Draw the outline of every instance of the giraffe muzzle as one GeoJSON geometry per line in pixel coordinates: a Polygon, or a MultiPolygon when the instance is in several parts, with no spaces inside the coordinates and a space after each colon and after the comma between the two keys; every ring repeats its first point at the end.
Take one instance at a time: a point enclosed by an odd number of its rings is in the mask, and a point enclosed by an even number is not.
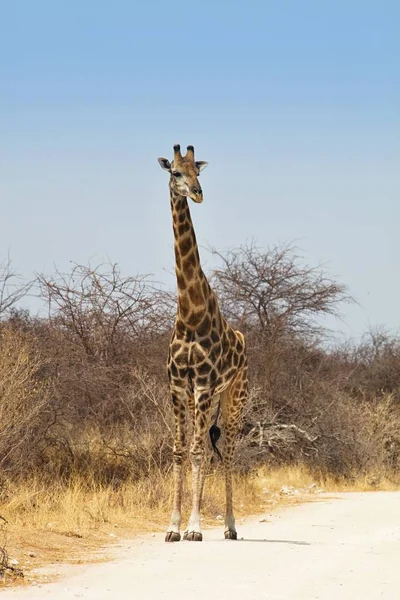
{"type": "Polygon", "coordinates": [[[190,197],[193,201],[197,203],[201,203],[203,200],[203,194],[202,189],[197,187],[194,187],[190,189],[190,197]]]}

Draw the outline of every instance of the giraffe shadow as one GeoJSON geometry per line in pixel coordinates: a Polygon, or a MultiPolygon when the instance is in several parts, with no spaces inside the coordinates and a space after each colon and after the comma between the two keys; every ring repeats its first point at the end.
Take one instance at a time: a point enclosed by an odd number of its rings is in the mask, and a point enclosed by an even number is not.
{"type": "MultiPolygon", "coordinates": [[[[308,542],[296,540],[269,539],[257,539],[245,538],[242,538],[235,541],[241,543],[258,543],[279,544],[298,545],[303,546],[308,546],[312,545],[308,542]]],[[[225,542],[228,540],[219,540],[225,542]]]]}

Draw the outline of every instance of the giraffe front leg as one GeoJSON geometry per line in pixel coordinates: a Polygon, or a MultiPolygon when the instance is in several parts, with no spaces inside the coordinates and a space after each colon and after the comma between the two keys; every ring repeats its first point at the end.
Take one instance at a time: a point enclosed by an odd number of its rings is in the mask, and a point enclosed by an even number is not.
{"type": "Polygon", "coordinates": [[[184,539],[190,541],[202,541],[202,534],[200,522],[200,506],[205,474],[205,442],[208,429],[212,393],[208,392],[203,392],[195,396],[195,410],[193,439],[190,450],[190,456],[192,467],[192,509],[187,529],[184,535],[184,539]]]}
{"type": "MultiPolygon", "coordinates": [[[[206,449],[206,456],[205,460],[203,460],[201,468],[200,479],[200,508],[201,508],[203,493],[206,474],[208,463],[211,462],[211,458],[212,452],[210,454],[210,460],[207,454],[207,447],[206,449]]],[[[190,395],[188,401],[189,413],[190,413],[192,425],[192,431],[194,436],[195,426],[195,406],[194,395],[190,395]]]]}
{"type": "Polygon", "coordinates": [[[181,517],[182,492],[183,482],[183,465],[186,449],[186,398],[184,394],[180,393],[172,392],[172,399],[175,423],[175,436],[173,454],[174,497],[173,502],[173,508],[169,525],[165,540],[167,542],[175,542],[180,541],[181,537],[180,533],[181,517]]]}
{"type": "Polygon", "coordinates": [[[211,464],[212,459],[214,452],[211,442],[210,435],[210,426],[212,421],[218,419],[219,406],[220,396],[215,394],[212,399],[210,408],[207,414],[206,425],[206,431],[204,439],[205,441],[205,454],[203,459],[202,464],[200,475],[200,508],[201,510],[203,498],[205,483],[207,472],[211,464]],[[215,412],[213,409],[214,406],[215,412]]]}

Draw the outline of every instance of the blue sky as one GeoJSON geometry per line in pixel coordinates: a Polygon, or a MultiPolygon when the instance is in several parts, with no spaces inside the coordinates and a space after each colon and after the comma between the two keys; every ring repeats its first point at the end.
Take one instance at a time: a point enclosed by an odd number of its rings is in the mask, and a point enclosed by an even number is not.
{"type": "MultiPolygon", "coordinates": [[[[324,263],[327,271],[347,285],[360,304],[344,308],[345,321],[333,325],[347,336],[358,336],[371,325],[383,324],[393,331],[399,331],[400,187],[400,3],[393,1],[254,1],[154,2],[71,0],[6,0],[0,3],[0,190],[3,224],[0,247],[0,258],[10,251],[15,268],[27,278],[35,271],[52,272],[54,263],[60,270],[69,269],[70,262],[100,262],[107,257],[121,265],[124,274],[151,273],[169,286],[173,284],[173,243],[166,174],[157,166],[157,156],[171,157],[173,143],[195,144],[197,158],[211,163],[201,178],[206,201],[191,208],[200,246],[224,249],[255,239],[262,247],[295,240],[308,264],[324,263]]],[[[203,248],[201,252],[206,268],[213,267],[213,258],[203,248]]]]}

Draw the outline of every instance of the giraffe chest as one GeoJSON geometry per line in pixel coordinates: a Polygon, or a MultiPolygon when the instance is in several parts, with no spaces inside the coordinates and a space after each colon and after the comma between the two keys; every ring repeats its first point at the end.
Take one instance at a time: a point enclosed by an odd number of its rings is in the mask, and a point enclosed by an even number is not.
{"type": "Polygon", "coordinates": [[[171,382],[180,387],[188,387],[192,389],[213,387],[217,393],[223,390],[229,383],[243,362],[243,358],[235,344],[236,340],[234,336],[230,338],[228,333],[224,333],[199,339],[195,334],[191,340],[173,340],[171,344],[168,363],[168,373],[171,382]]]}

